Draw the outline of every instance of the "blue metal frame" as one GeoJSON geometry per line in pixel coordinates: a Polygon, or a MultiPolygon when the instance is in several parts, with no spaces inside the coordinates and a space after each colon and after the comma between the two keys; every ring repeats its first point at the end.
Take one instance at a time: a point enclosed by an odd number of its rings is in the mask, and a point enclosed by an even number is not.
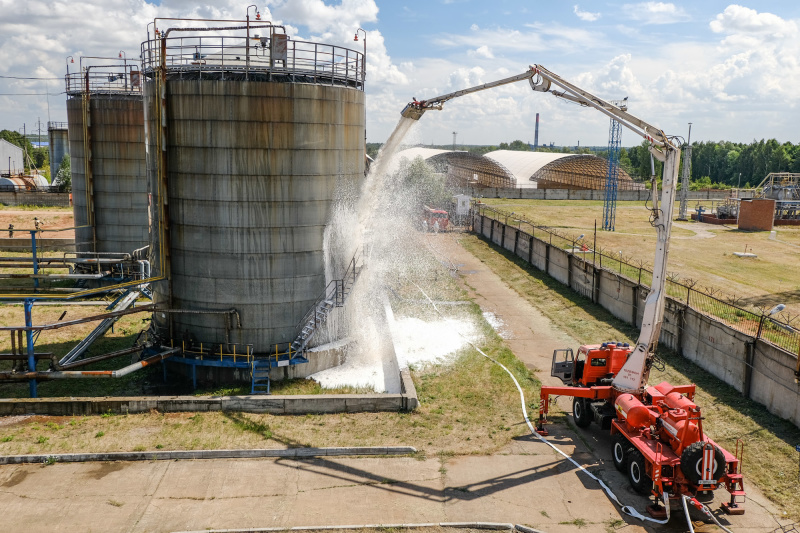
{"type": "Polygon", "coordinates": [[[611,118],[610,125],[608,152],[608,170],[606,182],[606,190],[604,207],[603,230],[611,231],[615,231],[615,218],[619,172],[619,161],[621,141],[621,123],[611,118]]]}
{"type": "MultiPolygon", "coordinates": [[[[36,240],[36,230],[30,230],[31,236],[33,274],[38,275],[39,268],[37,255],[36,240]]],[[[39,287],[39,282],[38,278],[34,277],[34,292],[38,292],[37,291],[39,287]]]]}
{"type": "MultiPolygon", "coordinates": [[[[26,329],[26,337],[28,361],[28,367],[29,371],[34,372],[36,371],[36,364],[33,333],[32,329],[26,329]]],[[[34,299],[24,299],[24,311],[26,328],[32,328],[32,308],[34,303],[34,299]]],[[[30,398],[37,398],[37,383],[36,379],[31,379],[29,382],[30,398]]]]}
{"type": "Polygon", "coordinates": [[[234,362],[233,357],[225,355],[221,359],[211,359],[215,356],[210,353],[208,357],[203,359],[180,356],[173,356],[168,361],[189,366],[191,367],[193,386],[196,390],[196,367],[201,366],[230,368],[253,369],[253,364],[259,368],[274,368],[294,365],[308,363],[308,359],[303,355],[295,355],[289,359],[288,354],[281,354],[277,357],[273,355],[268,357],[260,358],[253,360],[251,355],[250,361],[245,355],[237,356],[237,361],[234,362]]]}

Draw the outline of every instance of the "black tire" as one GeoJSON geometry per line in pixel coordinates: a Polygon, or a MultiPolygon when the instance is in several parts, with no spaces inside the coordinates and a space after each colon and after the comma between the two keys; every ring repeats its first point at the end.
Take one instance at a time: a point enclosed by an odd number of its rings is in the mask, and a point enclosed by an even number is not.
{"type": "Polygon", "coordinates": [[[631,486],[637,493],[645,495],[650,494],[652,490],[652,480],[646,475],[646,463],[644,457],[639,451],[634,449],[628,453],[627,472],[631,486]]]}
{"type": "Polygon", "coordinates": [[[591,422],[591,413],[587,401],[582,398],[574,398],[573,403],[573,418],[576,425],[581,428],[585,428],[589,426],[591,422]]]}
{"type": "Polygon", "coordinates": [[[623,472],[626,470],[628,456],[634,449],[634,448],[627,439],[620,433],[615,434],[612,446],[612,459],[615,467],[618,471],[623,472]]]}
{"type": "MultiPolygon", "coordinates": [[[[681,462],[680,466],[683,473],[690,482],[697,485],[702,478],[702,469],[704,442],[695,442],[684,449],[681,455],[681,462]]],[[[726,464],[723,452],[718,447],[714,446],[714,459],[712,476],[714,481],[718,481],[725,473],[726,464]]]]}

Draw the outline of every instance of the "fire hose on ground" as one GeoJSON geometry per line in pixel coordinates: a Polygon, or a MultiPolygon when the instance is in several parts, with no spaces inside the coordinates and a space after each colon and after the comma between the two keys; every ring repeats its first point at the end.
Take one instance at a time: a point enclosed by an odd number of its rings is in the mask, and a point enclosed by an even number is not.
{"type": "MultiPolygon", "coordinates": [[[[483,356],[500,367],[510,376],[520,395],[522,412],[526,423],[532,435],[554,450],[587,476],[598,483],[610,499],[617,504],[623,513],[639,520],[663,525],[668,523],[670,519],[670,508],[669,499],[666,493],[662,494],[666,515],[665,520],[660,520],[644,515],[632,507],[623,505],[609,486],[536,431],[529,418],[524,393],[513,373],[503,364],[489,356],[467,338],[462,336],[466,342],[483,356]]],[[[706,506],[695,499],[682,496],[682,504],[690,532],[695,533],[689,515],[688,504],[690,504],[712,519],[725,533],[733,533],[722,525],[706,506]]],[[[436,305],[422,288],[417,283],[410,281],[417,287],[434,309],[439,316],[444,317],[436,305]]]]}

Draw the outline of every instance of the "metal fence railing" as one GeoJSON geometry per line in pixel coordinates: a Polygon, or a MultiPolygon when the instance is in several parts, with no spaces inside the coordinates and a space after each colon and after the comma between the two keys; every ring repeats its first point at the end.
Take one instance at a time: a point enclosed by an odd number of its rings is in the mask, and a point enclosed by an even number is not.
{"type": "Polygon", "coordinates": [[[144,75],[151,78],[163,64],[170,76],[208,77],[228,74],[250,76],[268,75],[273,77],[280,76],[316,83],[342,84],[363,89],[365,71],[364,54],[349,48],[314,42],[293,40],[284,34],[275,32],[273,27],[252,25],[248,28],[243,26],[189,30],[191,34],[175,33],[168,36],[143,42],[141,50],[144,75]],[[213,32],[201,34],[201,30],[213,32]]]}
{"type": "Polygon", "coordinates": [[[141,95],[142,87],[141,72],[137,61],[127,60],[101,60],[105,64],[95,64],[84,66],[78,71],[68,73],[65,77],[66,91],[68,95],[75,96],[85,93],[100,94],[141,95]]]}
{"type": "MultiPolygon", "coordinates": [[[[670,273],[666,283],[666,295],[690,308],[715,319],[742,333],[766,341],[795,355],[800,354],[800,330],[789,323],[768,315],[767,311],[758,307],[737,305],[737,297],[727,295],[717,288],[700,287],[692,280],[680,279],[676,273],[670,273]]],[[[643,261],[637,261],[618,254],[609,254],[601,249],[596,249],[585,239],[580,239],[550,227],[539,225],[513,212],[507,212],[481,204],[474,204],[478,214],[514,227],[539,240],[564,250],[568,253],[592,264],[596,267],[621,276],[648,290],[652,281],[652,272],[643,261]]]]}

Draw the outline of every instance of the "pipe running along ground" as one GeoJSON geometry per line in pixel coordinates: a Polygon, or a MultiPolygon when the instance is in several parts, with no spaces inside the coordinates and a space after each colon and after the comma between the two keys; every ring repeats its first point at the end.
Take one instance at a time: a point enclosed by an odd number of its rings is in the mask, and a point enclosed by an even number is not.
{"type": "Polygon", "coordinates": [[[170,348],[161,353],[117,370],[87,371],[54,371],[32,372],[0,372],[0,381],[14,381],[34,379],[39,380],[70,379],[95,378],[104,378],[111,379],[123,377],[136,371],[169,358],[180,350],[179,348],[170,348]]]}
{"type": "MultiPolygon", "coordinates": [[[[526,423],[531,433],[541,441],[563,457],[580,471],[599,484],[610,499],[617,504],[622,512],[641,521],[654,523],[663,525],[668,523],[670,519],[670,511],[669,498],[666,493],[662,493],[663,501],[667,516],[663,521],[644,515],[631,506],[623,505],[609,486],[536,431],[529,418],[524,393],[513,373],[501,363],[489,356],[471,341],[462,335],[465,341],[483,356],[502,368],[511,378],[518,391],[520,396],[522,412],[526,423]]],[[[710,511],[708,507],[692,499],[682,496],[682,502],[684,510],[691,533],[695,533],[688,513],[687,500],[709,517],[722,529],[727,533],[732,533],[729,529],[725,528],[710,511]]],[[[440,317],[445,318],[434,302],[420,286],[412,280],[408,280],[416,286],[440,317]]],[[[430,249],[430,244],[426,243],[430,249]]]]}

